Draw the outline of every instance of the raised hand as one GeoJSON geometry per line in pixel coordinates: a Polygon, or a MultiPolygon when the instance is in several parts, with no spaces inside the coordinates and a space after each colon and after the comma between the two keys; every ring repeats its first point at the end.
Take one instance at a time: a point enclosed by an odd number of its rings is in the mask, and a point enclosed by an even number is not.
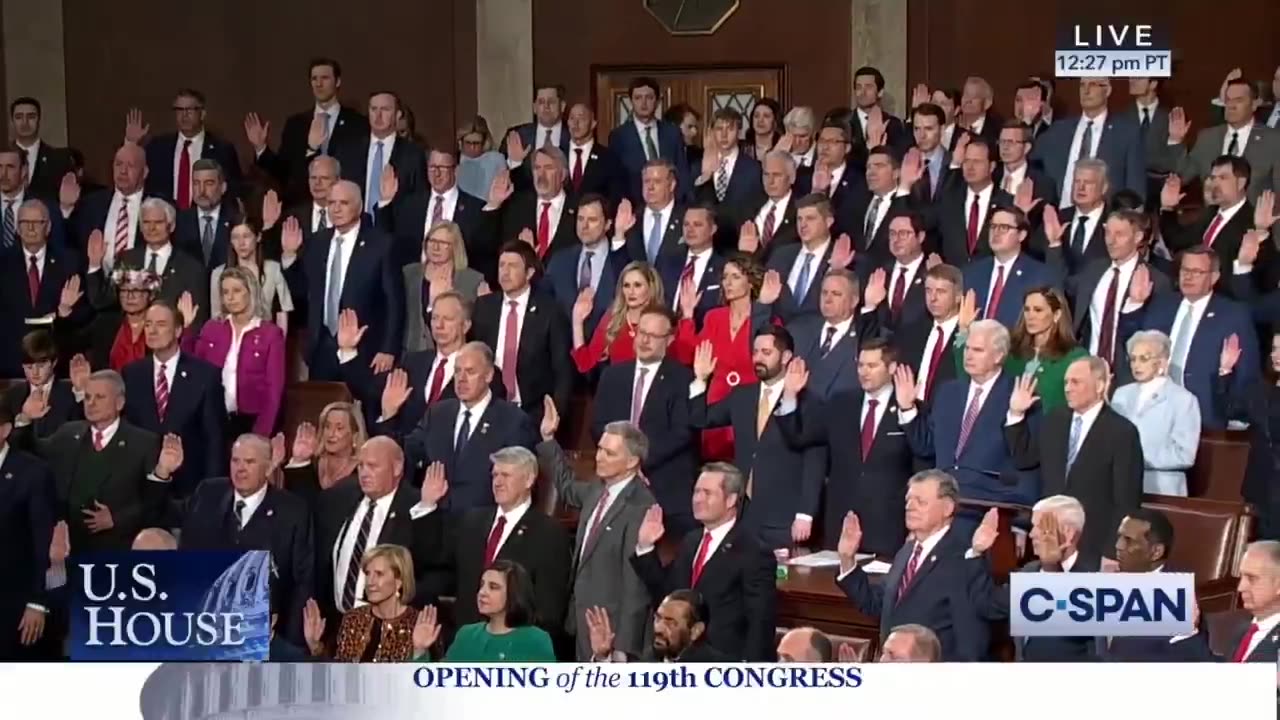
{"type": "Polygon", "coordinates": [[[969,289],[962,298],[958,315],[958,328],[962,331],[966,332],[973,322],[977,320],[980,312],[977,303],[975,290],[969,289]]]}
{"type": "Polygon", "coordinates": [[[83,354],[77,354],[70,360],[69,371],[69,375],[74,391],[78,393],[84,393],[88,381],[92,371],[90,364],[83,354]]]}
{"type": "Polygon", "coordinates": [[[583,324],[590,316],[594,308],[594,290],[589,286],[583,288],[578,294],[572,308],[572,319],[575,324],[583,324]]]}
{"type": "Polygon", "coordinates": [[[913,147],[906,152],[900,167],[899,187],[909,191],[911,187],[923,177],[924,169],[924,159],[918,148],[913,147]]]}
{"type": "Polygon", "coordinates": [[[560,423],[559,413],[551,396],[544,396],[543,405],[544,413],[540,425],[540,435],[544,441],[550,441],[554,439],[560,423]]]}
{"type": "Polygon", "coordinates": [[[866,286],[863,291],[863,306],[868,309],[874,309],[884,302],[888,295],[887,284],[888,279],[887,274],[883,268],[877,268],[870,275],[866,286]]]}
{"type": "Polygon", "coordinates": [[[311,122],[308,128],[307,141],[308,148],[318,151],[322,148],[326,139],[326,130],[324,117],[320,114],[315,114],[312,118],[311,122]]]}
{"type": "Polygon", "coordinates": [[[81,187],[77,177],[73,172],[68,172],[62,177],[59,187],[59,203],[60,207],[66,210],[71,210],[76,206],[81,196],[81,187]]]}
{"type": "Polygon", "coordinates": [[[37,420],[44,417],[49,411],[50,407],[46,391],[40,388],[32,387],[30,390],[26,399],[22,404],[20,414],[26,418],[32,420],[37,420]]]}
{"type": "Polygon", "coordinates": [[[837,653],[838,662],[842,664],[855,664],[859,663],[859,657],[858,652],[852,643],[848,642],[840,643],[837,653]]]}
{"type": "Polygon", "coordinates": [[[868,119],[865,129],[865,137],[868,148],[872,148],[886,144],[887,132],[887,128],[882,109],[877,105],[868,112],[868,119]]]}
{"type": "Polygon", "coordinates": [[[931,92],[927,85],[923,83],[919,83],[913,89],[911,100],[911,106],[913,109],[931,101],[931,92]]]}
{"type": "Polygon", "coordinates": [[[637,543],[641,548],[650,548],[657,544],[664,534],[663,513],[660,505],[654,504],[647,509],[641,524],[638,530],[637,543]]]}
{"type": "Polygon", "coordinates": [[[1235,67],[1226,75],[1220,87],[1218,98],[1225,104],[1226,94],[1226,90],[1229,84],[1234,81],[1240,79],[1243,75],[1243,70],[1239,67],[1235,67]]]}
{"type": "Polygon", "coordinates": [[[426,470],[420,494],[420,501],[421,505],[430,507],[438,505],[440,501],[447,494],[449,487],[444,464],[438,460],[430,464],[426,470]]]}
{"type": "Polygon", "coordinates": [[[842,233],[836,240],[830,257],[829,266],[833,268],[848,268],[850,264],[854,261],[856,254],[852,241],[847,233],[842,233]]]}
{"type": "Polygon", "coordinates": [[[1012,414],[1022,416],[1026,414],[1038,399],[1035,393],[1037,382],[1035,376],[1017,376],[1015,380],[1014,389],[1010,396],[1008,411],[1012,414]]]}
{"type": "Polygon", "coordinates": [[[286,458],[286,441],[283,433],[278,433],[271,438],[270,472],[273,473],[285,464],[286,458]]]}
{"type": "Polygon", "coordinates": [[[184,460],[184,453],[182,441],[178,435],[170,433],[164,436],[161,450],[156,467],[156,476],[163,479],[168,479],[181,468],[184,460]]]}
{"type": "Polygon", "coordinates": [[[1280,220],[1280,214],[1276,213],[1275,193],[1271,190],[1264,190],[1259,196],[1255,204],[1255,209],[1253,221],[1255,230],[1268,230],[1280,220]]]}
{"type": "Polygon", "coordinates": [[[415,656],[423,656],[440,636],[440,626],[437,619],[437,608],[433,605],[428,605],[418,613],[412,633],[412,640],[415,656]]]}
{"type": "Polygon", "coordinates": [[[1267,231],[1254,228],[1246,232],[1242,239],[1240,248],[1236,257],[1236,261],[1242,265],[1252,265],[1256,263],[1260,251],[1263,243],[1266,237],[1267,231]]]}
{"type": "Polygon", "coordinates": [[[95,499],[92,508],[84,508],[81,510],[83,523],[89,531],[94,534],[110,530],[114,527],[114,523],[110,508],[95,499]]]}
{"type": "Polygon", "coordinates": [[[267,147],[270,128],[270,122],[263,122],[255,112],[250,112],[245,116],[244,123],[244,129],[246,138],[254,150],[255,154],[263,152],[267,147]]]}
{"type": "Polygon", "coordinates": [[[1173,210],[1183,201],[1186,193],[1182,191],[1182,182],[1180,177],[1175,172],[1166,177],[1160,193],[1160,205],[1162,210],[1173,210]]]}
{"type": "Polygon", "coordinates": [[[81,289],[80,276],[76,274],[72,274],[68,279],[60,292],[59,303],[57,310],[57,314],[61,317],[65,318],[70,316],[77,304],[83,296],[81,289]]]}
{"type": "Polygon", "coordinates": [[[336,341],[339,350],[353,351],[357,349],[360,341],[368,329],[368,326],[361,326],[357,312],[353,309],[347,308],[339,313],[336,341]]]}
{"type": "Polygon", "coordinates": [[[829,190],[833,177],[831,169],[823,162],[816,163],[812,178],[812,191],[816,193],[825,193],[829,190]]]}
{"type": "Polygon", "coordinates": [[[997,508],[991,508],[985,514],[980,524],[974,533],[971,543],[971,548],[975,554],[982,555],[995,543],[999,533],[999,516],[997,508]]]}
{"type": "Polygon", "coordinates": [[[782,293],[783,287],[783,281],[780,273],[776,270],[769,270],[765,272],[760,292],[758,298],[758,302],[762,304],[769,305],[777,302],[782,293]]]}
{"type": "Polygon", "coordinates": [[[635,226],[637,221],[635,216],[634,209],[629,199],[621,200],[615,213],[614,228],[614,233],[616,237],[623,237],[635,226]]]}
{"type": "Polygon", "coordinates": [[[371,360],[369,367],[376,374],[382,374],[391,370],[395,364],[395,358],[393,354],[380,352],[375,354],[371,360]]]}
{"type": "Polygon", "coordinates": [[[311,462],[317,454],[319,447],[318,432],[316,426],[308,422],[303,422],[296,429],[290,459],[290,464],[303,464],[311,462]]]}
{"type": "Polygon", "coordinates": [[[194,323],[200,308],[195,304],[192,296],[189,291],[184,291],[180,296],[177,305],[183,324],[183,328],[188,328],[194,323]]]}
{"type": "Polygon", "coordinates": [[[613,651],[615,637],[608,614],[607,610],[602,607],[592,607],[585,610],[585,618],[588,629],[591,650],[594,658],[604,658],[610,656],[613,651]]]}
{"type": "Polygon", "coordinates": [[[282,204],[277,193],[274,189],[270,189],[264,195],[262,203],[262,221],[264,230],[272,228],[278,223],[282,213],[282,204]]]}
{"type": "Polygon", "coordinates": [[[752,254],[756,253],[760,248],[761,240],[758,228],[753,221],[748,221],[741,225],[738,242],[738,250],[743,253],[752,254]]]}
{"type": "Polygon", "coordinates": [[[489,190],[486,207],[493,209],[501,207],[512,194],[514,190],[508,171],[499,171],[492,180],[489,190]]]}
{"type": "Polygon", "coordinates": [[[863,534],[861,528],[859,519],[854,512],[850,511],[844,517],[838,542],[837,549],[841,564],[841,573],[852,569],[856,563],[856,555],[859,548],[863,534]]]}
{"type": "Polygon", "coordinates": [[[144,123],[142,112],[136,108],[131,108],[126,115],[125,134],[125,142],[131,143],[136,145],[141,144],[142,139],[149,133],[149,124],[144,123]]]}
{"type": "Polygon", "coordinates": [[[1062,242],[1062,238],[1064,234],[1064,228],[1057,213],[1057,209],[1051,205],[1047,204],[1042,214],[1042,224],[1046,239],[1049,247],[1059,247],[1062,242]]]}
{"type": "Polygon", "coordinates": [[[1042,569],[1056,569],[1060,567],[1063,560],[1063,552],[1061,531],[1056,515],[1052,512],[1042,512],[1033,530],[1036,534],[1036,541],[1033,545],[1040,561],[1042,569]]]}
{"type": "Polygon", "coordinates": [[[1034,197],[1034,181],[1029,177],[1024,177],[1016,191],[1014,200],[1015,206],[1027,213],[1031,212],[1040,201],[1034,197]]]}
{"type": "Polygon", "coordinates": [[[529,148],[525,145],[517,132],[513,130],[507,136],[506,141],[507,155],[509,160],[516,163],[522,163],[528,154],[529,148]]]}
{"type": "Polygon", "coordinates": [[[936,253],[929,253],[925,260],[925,265],[927,270],[930,270],[939,265],[943,264],[943,259],[936,253]]]}
{"type": "Polygon", "coordinates": [[[54,566],[60,566],[64,565],[71,552],[71,545],[69,537],[69,527],[66,521],[60,521],[54,526],[49,551],[50,563],[54,566]]]}
{"type": "Polygon", "coordinates": [[[781,152],[790,152],[794,143],[794,138],[790,132],[784,132],[772,149],[781,152]]]}
{"type": "Polygon", "coordinates": [[[487,282],[481,281],[477,287],[476,292],[477,297],[483,297],[492,293],[491,289],[487,282]]]}
{"type": "Polygon", "coordinates": [[[806,362],[801,357],[794,357],[787,366],[784,377],[784,396],[794,399],[803,391],[809,381],[810,375],[806,362]]]}
{"type": "Polygon", "coordinates": [[[309,650],[314,657],[323,654],[322,640],[326,623],[322,614],[315,600],[309,598],[304,608],[303,627],[305,640],[309,650]]]}
{"type": "Polygon", "coordinates": [[[1151,277],[1149,268],[1144,264],[1139,264],[1135,269],[1131,278],[1129,294],[1129,300],[1137,304],[1145,304],[1151,296],[1153,292],[1153,282],[1151,277]]]}
{"type": "Polygon", "coordinates": [[[1187,136],[1190,129],[1191,123],[1185,111],[1182,107],[1175,107],[1170,111],[1168,123],[1168,138],[1171,143],[1182,143],[1187,136]]]}
{"type": "Polygon", "coordinates": [[[905,410],[914,406],[916,402],[918,391],[914,371],[905,363],[899,363],[894,372],[894,392],[898,407],[905,410]]]}
{"type": "Polygon", "coordinates": [[[693,370],[696,378],[705,383],[708,381],[714,372],[716,365],[716,360],[714,348],[710,341],[704,340],[696,347],[693,365],[693,370]]]}
{"type": "Polygon", "coordinates": [[[681,317],[692,320],[695,316],[696,309],[702,298],[702,293],[698,292],[697,288],[693,281],[691,275],[680,282],[679,293],[679,304],[681,312],[681,317]]]}
{"type": "Polygon", "coordinates": [[[388,375],[381,397],[381,419],[386,420],[395,417],[413,392],[413,388],[410,385],[407,372],[402,369],[396,369],[388,375]]]}
{"type": "Polygon", "coordinates": [[[960,137],[956,141],[956,145],[951,157],[953,158],[953,163],[964,157],[966,148],[970,140],[970,135],[968,132],[960,133],[960,137]]]}
{"type": "Polygon", "coordinates": [[[283,223],[281,237],[282,253],[283,257],[288,258],[296,257],[303,245],[303,235],[301,226],[296,217],[290,217],[283,223]]]}
{"type": "Polygon", "coordinates": [[[1219,374],[1226,375],[1231,373],[1241,357],[1242,349],[1238,335],[1234,333],[1225,338],[1220,355],[1219,374]]]}
{"type": "Polygon", "coordinates": [[[380,204],[385,204],[393,200],[399,189],[399,185],[397,176],[394,167],[391,163],[387,163],[384,167],[379,180],[380,198],[380,204]]]}
{"type": "Polygon", "coordinates": [[[89,269],[101,268],[106,252],[106,247],[104,237],[101,230],[95,229],[90,234],[87,243],[86,254],[89,269]]]}
{"type": "MultiPolygon", "coordinates": [[[[713,178],[719,167],[721,159],[718,148],[708,147],[704,148],[704,154],[701,163],[700,174],[697,181],[704,183],[713,178]]],[[[708,128],[704,138],[710,139],[711,135],[710,127],[708,128]]]]}

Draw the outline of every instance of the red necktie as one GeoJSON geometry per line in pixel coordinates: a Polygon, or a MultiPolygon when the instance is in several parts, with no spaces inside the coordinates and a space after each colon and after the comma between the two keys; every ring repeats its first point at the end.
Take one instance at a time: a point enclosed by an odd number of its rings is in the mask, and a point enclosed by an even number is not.
{"type": "Polygon", "coordinates": [[[1005,281],[1004,266],[998,264],[996,280],[989,299],[984,314],[984,318],[991,319],[996,317],[998,306],[1001,299],[1005,281]]]}
{"type": "Polygon", "coordinates": [[[591,545],[603,526],[603,517],[606,511],[609,500],[609,491],[607,487],[601,489],[600,496],[593,514],[592,522],[585,537],[582,552],[591,545]]]}
{"type": "Polygon", "coordinates": [[[505,527],[506,521],[505,515],[499,513],[497,520],[490,533],[486,544],[484,560],[484,567],[487,568],[494,562],[505,527]]]}
{"type": "Polygon", "coordinates": [[[926,380],[924,398],[927,402],[934,391],[936,374],[941,363],[945,348],[946,340],[942,326],[936,326],[936,333],[937,337],[931,355],[929,372],[926,380]]]}
{"type": "Polygon", "coordinates": [[[28,287],[32,310],[36,308],[39,293],[40,279],[39,269],[37,263],[37,259],[34,254],[29,257],[29,264],[27,276],[28,287]]]}
{"type": "Polygon", "coordinates": [[[102,431],[95,429],[93,432],[93,442],[95,451],[102,451],[105,446],[105,439],[102,431]]]}
{"type": "Polygon", "coordinates": [[[861,454],[863,461],[867,460],[872,447],[876,430],[876,410],[879,401],[875,399],[869,399],[867,412],[862,424],[860,442],[861,440],[861,454]]]}
{"type": "Polygon", "coordinates": [[[712,537],[710,531],[705,531],[693,564],[690,585],[695,586],[700,578],[708,556],[712,537]]]}
{"type": "Polygon", "coordinates": [[[899,271],[894,284],[890,307],[891,313],[895,318],[900,314],[905,295],[906,276],[907,268],[904,266],[899,266],[899,271]]]}
{"type": "Polygon", "coordinates": [[[575,192],[579,192],[581,188],[583,173],[583,150],[580,148],[574,148],[575,158],[571,178],[572,185],[575,192]]]}
{"type": "Polygon", "coordinates": [[[907,589],[911,584],[918,569],[920,559],[922,551],[922,544],[916,543],[909,562],[900,580],[897,591],[897,599],[900,603],[902,597],[907,589]]]}
{"type": "Polygon", "coordinates": [[[1100,322],[1100,334],[1098,346],[1098,356],[1110,363],[1113,361],[1113,346],[1115,331],[1117,297],[1119,289],[1119,277],[1120,271],[1117,266],[1113,271],[1104,306],[1103,317],[1100,322]]]}
{"type": "Polygon", "coordinates": [[[178,209],[187,209],[190,205],[191,183],[191,166],[189,149],[192,141],[185,138],[180,155],[176,190],[178,209]]]}
{"type": "Polygon", "coordinates": [[[167,411],[167,405],[169,398],[169,386],[163,362],[158,367],[155,386],[155,400],[158,418],[163,424],[167,411]]]}
{"type": "Polygon", "coordinates": [[[1223,222],[1223,217],[1222,213],[1218,213],[1214,218],[1204,234],[1203,239],[1206,248],[1211,248],[1218,232],[1223,222]]]}
{"type": "Polygon", "coordinates": [[[1232,658],[1232,663],[1241,663],[1246,662],[1249,652],[1249,648],[1254,637],[1260,628],[1256,623],[1252,623],[1242,638],[1232,658]]]}
{"type": "Polygon", "coordinates": [[[502,352],[502,379],[507,391],[507,398],[514,402],[518,394],[517,374],[516,373],[518,348],[519,341],[518,334],[518,302],[511,299],[508,303],[509,308],[505,322],[505,333],[502,352]]]}
{"type": "Polygon", "coordinates": [[[979,227],[979,195],[973,194],[969,209],[967,227],[967,242],[968,252],[970,256],[974,255],[976,251],[978,243],[979,227]]]}
{"type": "Polygon", "coordinates": [[[442,356],[437,359],[437,365],[433,373],[431,384],[428,396],[428,404],[432,404],[439,399],[443,391],[445,376],[445,368],[447,364],[447,359],[442,356]]]}
{"type": "Polygon", "coordinates": [[[776,222],[776,205],[771,203],[769,211],[765,219],[763,228],[762,243],[765,245],[769,244],[774,234],[776,222]]]}
{"type": "MultiPolygon", "coordinates": [[[[679,282],[681,285],[687,281],[692,281],[695,268],[695,258],[691,253],[685,266],[680,275],[679,282]]],[[[678,300],[678,291],[676,296],[678,300]]]]}
{"type": "Polygon", "coordinates": [[[550,219],[549,215],[551,204],[550,202],[543,202],[536,233],[536,250],[537,254],[540,258],[545,256],[550,243],[550,219]]]}

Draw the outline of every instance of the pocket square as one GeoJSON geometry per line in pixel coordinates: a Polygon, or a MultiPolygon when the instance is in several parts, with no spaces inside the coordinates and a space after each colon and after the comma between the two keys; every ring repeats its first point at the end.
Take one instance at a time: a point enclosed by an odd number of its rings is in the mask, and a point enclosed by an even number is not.
{"type": "Polygon", "coordinates": [[[891,432],[886,432],[886,436],[904,436],[906,431],[889,431],[891,432]]]}

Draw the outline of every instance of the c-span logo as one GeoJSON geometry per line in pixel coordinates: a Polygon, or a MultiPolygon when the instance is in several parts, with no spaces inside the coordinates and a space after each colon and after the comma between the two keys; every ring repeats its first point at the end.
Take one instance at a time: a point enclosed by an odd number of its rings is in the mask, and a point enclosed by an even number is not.
{"type": "Polygon", "coordinates": [[[1195,597],[1193,573],[1059,573],[1027,572],[1010,575],[1010,634],[1015,637],[1051,636],[1170,637],[1192,633],[1195,597]]]}
{"type": "Polygon", "coordinates": [[[71,659],[77,661],[225,661],[266,660],[270,641],[270,604],[271,560],[269,551],[231,552],[107,552],[73,558],[71,577],[71,659]]]}

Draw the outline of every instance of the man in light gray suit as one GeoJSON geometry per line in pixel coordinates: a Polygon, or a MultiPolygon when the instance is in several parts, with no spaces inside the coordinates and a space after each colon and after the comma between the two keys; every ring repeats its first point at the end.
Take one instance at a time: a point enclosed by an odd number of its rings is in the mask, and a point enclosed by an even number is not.
{"type": "Polygon", "coordinates": [[[581,663],[592,658],[589,634],[585,628],[585,612],[591,607],[605,608],[615,631],[615,649],[638,657],[648,646],[647,634],[651,631],[651,597],[629,562],[638,544],[638,532],[648,509],[657,503],[639,472],[648,452],[648,440],[635,424],[622,421],[606,424],[596,452],[596,476],[580,480],[554,436],[559,426],[559,414],[550,398],[544,398],[544,413],[540,428],[542,441],[536,448],[543,471],[552,478],[560,501],[581,511],[575,540],[571,595],[566,631],[576,636],[576,656],[581,663]]]}
{"type": "Polygon", "coordinates": [[[1179,175],[1187,181],[1197,178],[1207,178],[1216,158],[1222,155],[1241,156],[1248,161],[1252,173],[1246,193],[1250,202],[1255,202],[1263,190],[1280,190],[1280,132],[1255,122],[1254,113],[1259,104],[1256,88],[1248,81],[1238,79],[1227,82],[1224,92],[1224,111],[1225,123],[1204,129],[1198,134],[1194,146],[1189,153],[1182,144],[1188,133],[1191,124],[1181,108],[1175,108],[1170,112],[1168,142],[1177,158],[1179,175]]]}

